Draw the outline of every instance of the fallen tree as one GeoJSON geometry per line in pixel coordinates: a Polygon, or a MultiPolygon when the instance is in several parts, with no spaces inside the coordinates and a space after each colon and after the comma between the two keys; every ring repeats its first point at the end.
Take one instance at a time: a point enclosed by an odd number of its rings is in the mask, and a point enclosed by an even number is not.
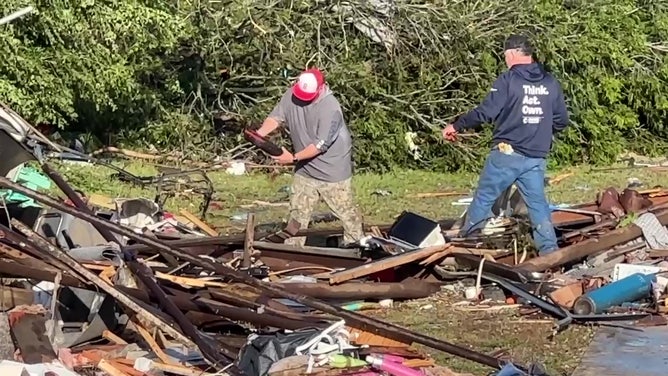
{"type": "Polygon", "coordinates": [[[339,95],[355,137],[357,166],[380,170],[398,166],[437,169],[471,168],[485,155],[490,129],[454,145],[440,143],[438,129],[475,104],[485,95],[492,81],[504,69],[500,51],[503,39],[511,32],[528,32],[536,41],[538,58],[562,81],[572,114],[572,126],[556,142],[552,162],[562,164],[587,162],[608,163],[626,148],[646,153],[662,151],[666,132],[663,122],[668,112],[668,5],[658,1],[550,0],[506,0],[464,1],[391,1],[387,0],[334,2],[316,1],[226,1],[210,3],[153,1],[150,6],[126,1],[77,7],[66,13],[65,6],[39,10],[43,13],[0,33],[13,38],[0,44],[6,54],[14,47],[19,55],[0,63],[0,72],[4,72],[0,95],[32,120],[48,120],[73,128],[91,128],[119,134],[128,142],[190,150],[206,146],[211,155],[220,151],[219,134],[227,134],[222,146],[240,143],[239,129],[263,118],[294,76],[306,65],[317,65],[326,71],[330,84],[339,95]],[[50,77],[46,89],[54,94],[60,86],[63,94],[52,97],[43,95],[45,83],[26,85],[21,60],[27,60],[35,77],[50,77]],[[35,55],[49,52],[67,74],[57,81],[48,62],[35,55]],[[91,43],[108,40],[114,34],[125,43],[109,43],[93,48],[91,43]],[[127,16],[122,30],[116,25],[119,13],[127,16]],[[48,36],[49,43],[36,44],[48,36]],[[90,103],[87,107],[70,103],[90,103]]]}

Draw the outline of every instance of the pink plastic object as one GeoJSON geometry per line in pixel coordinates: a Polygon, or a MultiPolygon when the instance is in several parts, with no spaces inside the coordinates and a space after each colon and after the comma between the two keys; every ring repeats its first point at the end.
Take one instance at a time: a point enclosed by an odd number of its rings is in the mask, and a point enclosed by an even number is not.
{"type": "Polygon", "coordinates": [[[405,360],[406,359],[400,356],[388,354],[372,354],[373,357],[376,358],[380,359],[384,361],[388,361],[397,363],[402,364],[405,360]]]}
{"type": "Polygon", "coordinates": [[[382,359],[382,358],[371,356],[366,356],[366,362],[371,364],[372,367],[379,369],[388,373],[394,376],[425,376],[422,372],[416,370],[398,363],[382,359]]]}

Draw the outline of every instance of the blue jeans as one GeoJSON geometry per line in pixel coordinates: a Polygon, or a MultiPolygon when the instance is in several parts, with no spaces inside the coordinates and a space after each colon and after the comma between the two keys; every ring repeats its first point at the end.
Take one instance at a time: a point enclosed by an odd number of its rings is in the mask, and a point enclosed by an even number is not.
{"type": "Polygon", "coordinates": [[[525,200],[533,230],[533,237],[535,244],[541,255],[549,253],[558,249],[557,241],[551,218],[551,211],[544,192],[544,180],[547,161],[543,158],[531,158],[517,153],[505,154],[495,148],[487,158],[473,199],[467,213],[467,220],[460,233],[466,234],[473,230],[483,227],[486,220],[490,218],[493,205],[502,192],[515,183],[523,198],[525,200]]]}

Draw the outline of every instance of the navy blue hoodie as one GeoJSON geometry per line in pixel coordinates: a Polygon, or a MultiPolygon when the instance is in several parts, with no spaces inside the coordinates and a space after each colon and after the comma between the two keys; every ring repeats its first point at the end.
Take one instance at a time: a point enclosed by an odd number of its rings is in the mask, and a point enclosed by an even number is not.
{"type": "Polygon", "coordinates": [[[568,125],[568,115],[562,89],[558,81],[537,63],[515,65],[498,77],[487,96],[479,106],[459,118],[453,125],[457,131],[472,128],[484,123],[493,123],[495,127],[493,133],[493,139],[494,145],[503,142],[511,145],[515,151],[525,156],[537,158],[545,158],[551,147],[553,134],[563,130],[568,125]]]}

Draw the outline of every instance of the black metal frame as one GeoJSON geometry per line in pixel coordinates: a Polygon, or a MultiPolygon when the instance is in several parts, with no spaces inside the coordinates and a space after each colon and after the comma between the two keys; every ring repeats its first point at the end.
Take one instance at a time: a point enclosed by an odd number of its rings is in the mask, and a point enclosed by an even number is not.
{"type": "Polygon", "coordinates": [[[85,161],[108,168],[117,172],[114,177],[123,182],[129,183],[142,188],[146,188],[152,186],[156,186],[156,194],[153,200],[162,208],[168,198],[176,196],[179,187],[182,185],[188,186],[191,191],[202,196],[202,203],[200,206],[200,215],[202,219],[205,216],[214,194],[215,190],[212,182],[206,173],[203,169],[183,170],[174,169],[163,167],[158,167],[159,169],[166,170],[154,176],[138,176],[133,174],[122,168],[100,159],[90,157],[72,150],[67,149],[67,154],[62,153],[57,157],[51,156],[52,159],[85,161]],[[193,180],[192,175],[199,175],[199,178],[193,180]],[[199,184],[203,186],[198,187],[192,187],[199,184]],[[178,181],[182,179],[186,181],[184,182],[178,181]]]}

